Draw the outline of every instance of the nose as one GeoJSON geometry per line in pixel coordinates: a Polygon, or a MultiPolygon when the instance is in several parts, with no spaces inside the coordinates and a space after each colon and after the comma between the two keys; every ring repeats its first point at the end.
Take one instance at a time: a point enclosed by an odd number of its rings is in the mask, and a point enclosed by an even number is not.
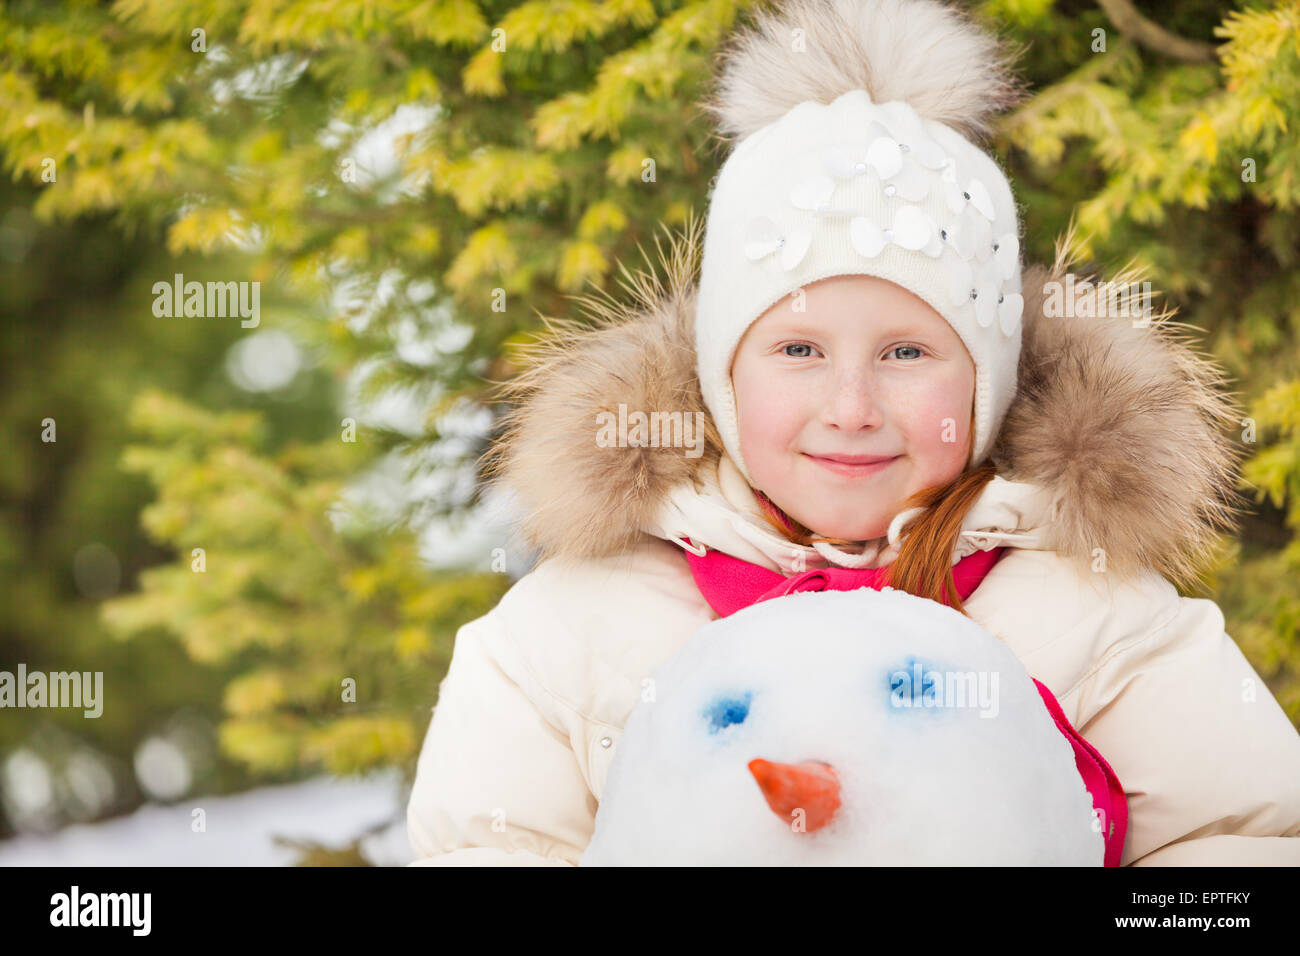
{"type": "Polygon", "coordinates": [[[788,824],[794,812],[801,808],[804,812],[804,832],[813,832],[828,824],[841,804],[839,780],[832,766],[821,761],[807,761],[796,764],[781,763],[755,758],[746,765],[757,782],[772,810],[788,824]]]}
{"type": "Polygon", "coordinates": [[[843,370],[836,373],[830,383],[831,393],[824,404],[823,419],[827,425],[849,431],[854,431],[864,428],[877,427],[882,424],[881,410],[875,394],[873,381],[869,372],[858,370],[843,370]]]}

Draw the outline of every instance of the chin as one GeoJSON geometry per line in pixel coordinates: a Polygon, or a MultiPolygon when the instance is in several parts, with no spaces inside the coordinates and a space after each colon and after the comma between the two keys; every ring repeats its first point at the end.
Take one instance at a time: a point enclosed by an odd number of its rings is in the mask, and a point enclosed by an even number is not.
{"type": "Polygon", "coordinates": [[[821,536],[838,538],[853,541],[865,541],[883,537],[887,534],[888,528],[887,523],[846,520],[836,520],[833,516],[819,520],[814,516],[810,516],[812,522],[799,518],[800,522],[821,536]]]}

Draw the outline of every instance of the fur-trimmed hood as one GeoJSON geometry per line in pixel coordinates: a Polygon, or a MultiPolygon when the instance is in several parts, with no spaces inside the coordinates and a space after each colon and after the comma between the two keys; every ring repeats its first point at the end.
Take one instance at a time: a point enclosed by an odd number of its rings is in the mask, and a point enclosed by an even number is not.
{"type": "MultiPolygon", "coordinates": [[[[1148,326],[1127,317],[1057,316],[1048,290],[1073,282],[1074,303],[1090,298],[1105,313],[1104,291],[1070,270],[1062,242],[1052,267],[1031,264],[1023,272],[1023,339],[1016,393],[991,456],[999,471],[965,525],[969,551],[1004,544],[1048,549],[1088,562],[1104,550],[1107,569],[1122,574],[1150,570],[1189,585],[1211,555],[1217,534],[1232,527],[1238,450],[1224,430],[1238,419],[1216,367],[1191,351],[1185,328],[1170,321],[1170,312],[1152,313],[1148,326]]],[[[485,477],[512,497],[522,537],[545,558],[574,559],[625,554],[646,534],[667,538],[677,533],[752,561],[793,547],[760,520],[754,501],[725,454],[703,402],[696,375],[693,328],[701,224],[693,217],[682,232],[670,235],[666,251],[656,236],[661,268],[622,273],[625,302],[599,292],[577,299],[590,321],[548,320],[544,337],[521,352],[523,371],[498,389],[509,408],[483,463],[485,477]],[[681,447],[622,447],[599,439],[601,414],[618,417],[620,403],[628,410],[672,410],[704,423],[700,452],[681,447]]],[[[1141,278],[1128,271],[1110,281],[1118,286],[1141,278]]]]}

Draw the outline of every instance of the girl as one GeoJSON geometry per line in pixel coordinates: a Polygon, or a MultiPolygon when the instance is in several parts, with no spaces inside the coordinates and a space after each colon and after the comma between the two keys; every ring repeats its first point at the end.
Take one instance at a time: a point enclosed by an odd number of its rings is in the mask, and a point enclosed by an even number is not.
{"type": "Polygon", "coordinates": [[[632,276],[632,306],[593,301],[594,327],[563,323],[506,394],[516,401],[487,470],[517,500],[522,531],[542,557],[490,613],[461,628],[422,752],[407,813],[418,864],[576,864],[586,845],[623,725],[653,671],[706,622],[752,601],[755,577],[802,588],[819,568],[835,581],[858,574],[956,607],[999,637],[1054,695],[1070,724],[1107,760],[1128,796],[1122,864],[1300,864],[1300,736],[1230,637],[1213,602],[1181,597],[1171,581],[1190,582],[1230,517],[1236,453],[1219,431],[1232,417],[1214,369],[1170,335],[1163,318],[1105,317],[1108,301],[1097,288],[1075,283],[1059,250],[1054,267],[1020,267],[1017,206],[998,164],[973,142],[1018,94],[997,41],[934,0],[798,0],[762,17],[726,52],[715,112],[723,133],[740,139],[715,181],[703,242],[693,220],[664,257],[665,282],[632,276]],[[596,423],[617,412],[632,426],[612,442],[596,423]],[[692,421],[704,425],[703,451],[684,438],[692,421]]]}

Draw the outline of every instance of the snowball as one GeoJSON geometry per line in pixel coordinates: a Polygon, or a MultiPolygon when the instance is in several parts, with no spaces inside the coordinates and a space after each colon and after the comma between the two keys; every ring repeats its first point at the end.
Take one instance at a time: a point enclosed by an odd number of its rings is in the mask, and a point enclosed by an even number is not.
{"type": "Polygon", "coordinates": [[[706,625],[654,673],[654,701],[642,700],[630,715],[607,777],[591,840],[579,865],[1103,865],[1104,842],[1069,743],[1057,727],[1023,665],[993,634],[951,608],[898,591],[863,588],[853,591],[801,592],[762,602],[706,625]],[[774,766],[779,778],[760,786],[760,777],[774,766]]]}

